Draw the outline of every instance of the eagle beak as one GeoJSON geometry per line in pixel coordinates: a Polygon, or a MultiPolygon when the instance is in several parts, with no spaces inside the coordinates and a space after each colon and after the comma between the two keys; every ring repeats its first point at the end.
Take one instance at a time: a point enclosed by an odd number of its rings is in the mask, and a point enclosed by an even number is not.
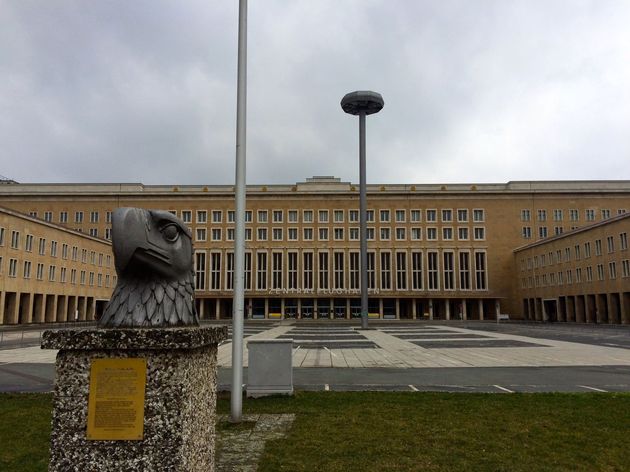
{"type": "Polygon", "coordinates": [[[138,248],[142,248],[146,246],[146,227],[148,223],[148,213],[144,210],[136,208],[118,208],[113,211],[112,218],[112,237],[113,251],[115,255],[115,263],[116,269],[119,274],[123,273],[138,248]]]}

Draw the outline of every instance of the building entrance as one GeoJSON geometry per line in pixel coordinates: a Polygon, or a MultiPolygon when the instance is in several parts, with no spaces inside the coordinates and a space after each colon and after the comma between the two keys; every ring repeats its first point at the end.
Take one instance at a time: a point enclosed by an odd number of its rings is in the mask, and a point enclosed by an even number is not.
{"type": "Polygon", "coordinates": [[[300,313],[301,318],[310,319],[314,318],[313,317],[314,309],[313,299],[303,299],[301,305],[301,315],[300,313]]]}

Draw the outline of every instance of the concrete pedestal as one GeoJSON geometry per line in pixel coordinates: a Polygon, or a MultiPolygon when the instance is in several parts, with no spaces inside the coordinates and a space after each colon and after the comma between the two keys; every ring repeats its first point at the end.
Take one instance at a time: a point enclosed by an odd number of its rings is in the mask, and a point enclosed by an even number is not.
{"type": "Polygon", "coordinates": [[[214,470],[214,452],[216,404],[216,364],[218,343],[227,337],[227,329],[223,327],[189,328],[119,329],[94,329],[47,331],[43,334],[42,349],[59,349],[56,361],[56,374],[49,471],[193,471],[206,472],[214,470]],[[144,406],[143,437],[139,440],[88,440],[86,436],[91,363],[93,359],[121,359],[130,358],[146,360],[146,382],[144,406]]]}

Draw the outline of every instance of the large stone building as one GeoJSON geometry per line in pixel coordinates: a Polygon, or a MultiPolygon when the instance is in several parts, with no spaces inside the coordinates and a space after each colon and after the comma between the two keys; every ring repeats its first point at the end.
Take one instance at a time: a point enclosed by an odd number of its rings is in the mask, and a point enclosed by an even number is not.
{"type": "Polygon", "coordinates": [[[94,320],[102,311],[111,294],[116,281],[110,242],[97,238],[5,208],[0,209],[0,324],[19,324],[94,320]]]}
{"type": "MultiPolygon", "coordinates": [[[[368,228],[370,315],[385,318],[493,319],[500,312],[516,318],[527,316],[522,299],[519,270],[512,251],[528,243],[608,219],[630,210],[630,181],[586,181],[582,182],[509,182],[505,184],[368,185],[368,228]]],[[[247,191],[246,313],[253,317],[295,316],[307,318],[348,318],[359,314],[358,186],[330,177],[317,177],[292,185],[249,185],[247,191]]],[[[98,238],[110,236],[112,210],[123,205],[170,210],[190,226],[194,236],[198,308],[203,318],[227,317],[231,314],[233,270],[234,220],[234,190],[232,186],[178,186],[131,184],[13,184],[0,185],[0,205],[98,238]]]]}
{"type": "Polygon", "coordinates": [[[630,251],[628,247],[628,235],[630,231],[630,212],[615,217],[519,248],[514,253],[519,274],[520,292],[525,318],[546,321],[570,321],[595,323],[630,323],[630,251]]]}

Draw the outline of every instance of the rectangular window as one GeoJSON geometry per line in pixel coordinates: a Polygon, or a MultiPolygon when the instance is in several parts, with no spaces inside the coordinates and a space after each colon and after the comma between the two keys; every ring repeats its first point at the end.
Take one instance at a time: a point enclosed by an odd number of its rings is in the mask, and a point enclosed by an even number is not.
{"type": "Polygon", "coordinates": [[[531,239],[531,227],[525,226],[527,227],[522,227],[522,237],[526,239],[531,239]]]}
{"type": "Polygon", "coordinates": [[[630,277],[630,260],[628,259],[626,259],[622,261],[622,269],[623,277],[625,278],[630,277]]]}
{"type": "Polygon", "coordinates": [[[430,227],[426,229],[427,233],[427,240],[437,240],[437,228],[434,227],[430,227]]]}
{"type": "Polygon", "coordinates": [[[406,239],[406,228],[402,227],[398,227],[397,229],[396,227],[396,240],[401,241],[406,239]]]}
{"type": "Polygon", "coordinates": [[[328,252],[319,252],[318,255],[318,269],[319,276],[318,280],[319,284],[318,287],[321,291],[321,289],[329,289],[329,256],[328,252]]]}
{"type": "Polygon", "coordinates": [[[619,238],[620,236],[620,250],[627,250],[628,248],[628,242],[627,233],[625,232],[621,233],[620,232],[619,238]]]}
{"type": "Polygon", "coordinates": [[[359,279],[360,254],[357,252],[349,252],[349,287],[352,291],[360,288],[359,279]]]}
{"type": "Polygon", "coordinates": [[[313,239],[313,228],[303,228],[303,240],[306,241],[312,241],[313,239]]]}
{"type": "Polygon", "coordinates": [[[68,258],[68,245],[64,243],[63,245],[62,243],[62,259],[67,260],[68,258]]]}
{"type": "Polygon", "coordinates": [[[267,239],[267,229],[265,228],[258,228],[257,231],[257,240],[260,241],[266,241],[267,239]]]}
{"type": "Polygon", "coordinates": [[[586,221],[594,221],[595,219],[595,210],[593,209],[589,209],[585,210],[585,215],[586,221]]]}
{"type": "MultiPolygon", "coordinates": [[[[65,283],[66,281],[67,273],[67,269],[64,267],[63,266],[60,270],[60,281],[61,283],[65,283]]],[[[99,275],[101,275],[100,273],[99,275]]]]}
{"type": "Polygon", "coordinates": [[[206,224],[207,222],[207,211],[205,210],[199,210],[196,212],[197,222],[197,223],[202,224],[206,224]]]}
{"type": "Polygon", "coordinates": [[[537,220],[541,222],[547,221],[546,220],[546,210],[542,209],[538,209],[540,210],[537,210],[537,220]]]}
{"type": "Polygon", "coordinates": [[[525,209],[521,210],[521,221],[525,222],[529,222],[531,219],[531,213],[529,209],[525,209]]]}
{"type": "Polygon", "coordinates": [[[271,289],[279,289],[283,288],[283,279],[282,275],[283,271],[283,254],[280,252],[272,252],[272,281],[271,289]]]}
{"type": "Polygon", "coordinates": [[[385,241],[391,240],[390,239],[390,228],[381,227],[380,230],[380,240],[385,241]]]}
{"type": "MultiPolygon", "coordinates": [[[[56,266],[52,265],[50,265],[49,268],[49,278],[48,276],[49,281],[55,281],[56,270],[56,266]]],[[[90,284],[93,285],[93,283],[90,284]]]]}
{"type": "Polygon", "coordinates": [[[205,290],[206,284],[206,252],[195,252],[195,290],[205,290]]]}
{"type": "Polygon", "coordinates": [[[288,240],[291,241],[297,241],[298,239],[298,228],[294,227],[290,228],[288,228],[288,240]]]}
{"type": "Polygon", "coordinates": [[[79,211],[75,212],[75,223],[83,223],[83,213],[82,211],[79,211]]]}
{"type": "Polygon", "coordinates": [[[611,213],[610,209],[602,209],[601,212],[601,218],[604,219],[608,219],[611,217],[611,213]]]}
{"type": "Polygon", "coordinates": [[[16,277],[17,275],[17,259],[15,259],[11,258],[10,260],[9,258],[9,267],[8,276],[11,277],[16,277]]]}
{"type": "Polygon", "coordinates": [[[67,211],[63,211],[61,212],[60,213],[60,217],[59,219],[60,223],[67,223],[68,221],[68,213],[67,211]]]}
{"type": "Polygon", "coordinates": [[[235,228],[227,228],[226,233],[226,241],[234,241],[235,239],[235,228]]]}
{"type": "Polygon", "coordinates": [[[257,252],[257,284],[256,286],[257,290],[267,290],[267,252],[257,252]]]}
{"type": "Polygon", "coordinates": [[[192,223],[192,211],[190,210],[183,210],[181,213],[181,218],[184,223],[192,223]]]}
{"type": "Polygon", "coordinates": [[[42,238],[40,238],[39,241],[39,245],[38,249],[39,255],[45,255],[46,251],[46,239],[42,238]]]}
{"type": "Polygon", "coordinates": [[[196,241],[206,241],[206,229],[204,228],[197,228],[196,231],[196,241]]]}
{"type": "Polygon", "coordinates": [[[412,280],[412,290],[423,290],[423,277],[422,270],[423,272],[422,252],[417,252],[415,251],[411,253],[412,268],[412,274],[411,272],[412,280]]]}
{"type": "Polygon", "coordinates": [[[222,232],[221,228],[212,228],[212,232],[211,233],[212,237],[212,241],[221,241],[222,236],[222,232]]]}
{"type": "Polygon", "coordinates": [[[89,235],[93,237],[98,237],[98,228],[90,228],[89,231],[89,235]]]}
{"type": "Polygon", "coordinates": [[[428,290],[439,290],[439,282],[438,275],[439,271],[438,256],[437,252],[431,251],[427,253],[428,261],[428,290]]]}
{"type": "Polygon", "coordinates": [[[368,285],[368,289],[372,289],[372,290],[376,288],[375,265],[375,261],[376,257],[374,252],[367,252],[367,265],[368,285]]]}
{"type": "Polygon", "coordinates": [[[303,289],[308,290],[313,290],[313,253],[309,252],[303,252],[303,289]]]}
{"type": "Polygon", "coordinates": [[[410,210],[410,221],[413,222],[420,222],[421,220],[421,210],[417,209],[414,209],[410,210]]]}
{"type": "Polygon", "coordinates": [[[106,211],[106,222],[107,224],[111,224],[112,222],[112,211],[106,211]]]}
{"type": "Polygon", "coordinates": [[[459,223],[463,223],[468,222],[468,210],[466,209],[458,209],[457,212],[457,219],[459,223]]]}
{"type": "Polygon", "coordinates": [[[258,210],[257,215],[257,222],[260,223],[267,223],[268,221],[268,212],[265,210],[258,210]]]}
{"type": "Polygon", "coordinates": [[[343,210],[334,210],[333,213],[333,219],[335,223],[343,223],[344,221],[344,214],[343,210]]]}
{"type": "Polygon", "coordinates": [[[593,278],[592,266],[588,266],[586,269],[587,276],[587,280],[588,282],[592,282],[593,278]]]}
{"type": "Polygon", "coordinates": [[[442,222],[452,222],[452,210],[450,209],[443,209],[442,212],[442,222]]]}
{"type": "Polygon", "coordinates": [[[91,211],[90,214],[90,223],[98,223],[99,221],[99,213],[95,211],[91,211]]]}
{"type": "Polygon", "coordinates": [[[596,256],[601,256],[602,254],[602,248],[601,239],[600,241],[599,239],[595,241],[595,252],[596,256]]]}
{"type": "Polygon", "coordinates": [[[333,258],[334,265],[333,269],[334,273],[334,287],[332,288],[339,289],[344,289],[344,252],[334,252],[334,260],[333,258]]]}
{"type": "Polygon", "coordinates": [[[477,240],[485,240],[485,228],[483,227],[474,227],[474,239],[477,240]]]}
{"type": "Polygon", "coordinates": [[[471,286],[470,279],[470,252],[459,252],[459,281],[461,290],[470,290],[471,286]]]}
{"type": "Polygon", "coordinates": [[[357,210],[349,210],[349,222],[354,223],[360,222],[359,221],[359,211],[357,210]]]}
{"type": "Polygon", "coordinates": [[[563,227],[559,226],[555,226],[554,229],[554,233],[555,235],[559,235],[563,233],[563,227]]]}
{"type": "Polygon", "coordinates": [[[477,290],[487,290],[486,273],[486,252],[475,252],[475,265],[476,287],[477,290]]]}
{"type": "Polygon", "coordinates": [[[385,209],[384,210],[380,210],[380,222],[385,223],[391,222],[390,221],[390,211],[385,209]]]}
{"type": "Polygon", "coordinates": [[[358,241],[359,239],[359,228],[349,228],[349,240],[352,241],[358,241]]]}
{"type": "Polygon", "coordinates": [[[212,223],[217,224],[222,222],[222,210],[213,210],[212,213],[212,223]]]}
{"type": "Polygon", "coordinates": [[[344,239],[344,228],[334,228],[334,240],[339,241],[345,240],[344,239]]]}
{"type": "Polygon", "coordinates": [[[476,222],[484,222],[485,220],[485,211],[482,209],[473,209],[473,221],[476,222]]]}
{"type": "Polygon", "coordinates": [[[436,222],[437,220],[437,210],[433,209],[427,209],[426,212],[426,221],[429,222],[436,222]]]}
{"type": "Polygon", "coordinates": [[[274,241],[282,241],[283,239],[283,229],[281,228],[273,228],[272,231],[272,237],[274,241]]]}
{"type": "Polygon", "coordinates": [[[391,253],[387,252],[380,252],[380,282],[381,280],[380,288],[383,290],[391,290],[391,253]]]}
{"type": "Polygon", "coordinates": [[[70,283],[72,284],[76,284],[76,280],[77,270],[75,269],[71,269],[71,274],[70,283]]]}
{"type": "Polygon", "coordinates": [[[604,271],[603,264],[599,264],[597,265],[598,279],[599,281],[603,281],[604,279],[604,271]]]}
{"type": "Polygon", "coordinates": [[[58,245],[57,241],[51,241],[51,246],[50,253],[51,257],[57,257],[57,251],[58,245]]]}
{"type": "Polygon", "coordinates": [[[12,231],[11,246],[12,249],[19,249],[20,245],[19,243],[20,241],[20,233],[17,231],[12,231]]]}
{"type": "Polygon", "coordinates": [[[48,222],[52,222],[52,215],[53,215],[51,211],[45,211],[44,214],[44,221],[48,222]]]}
{"type": "Polygon", "coordinates": [[[287,253],[287,270],[288,268],[287,287],[289,289],[298,289],[298,253],[293,251],[287,253]]]}
{"type": "Polygon", "coordinates": [[[252,241],[252,228],[246,228],[245,231],[245,240],[248,241],[252,241]]]}
{"type": "Polygon", "coordinates": [[[576,209],[570,209],[569,211],[569,215],[570,221],[578,221],[579,219],[579,211],[576,209]]]}
{"type": "Polygon", "coordinates": [[[554,221],[563,221],[563,210],[559,209],[554,209],[553,212],[554,221]]]}
{"type": "Polygon", "coordinates": [[[30,234],[27,234],[25,238],[25,251],[28,252],[32,252],[32,248],[33,244],[34,236],[30,234]]]}
{"type": "Polygon", "coordinates": [[[246,252],[244,262],[244,289],[248,291],[252,289],[252,252],[246,252]]]}
{"type": "Polygon", "coordinates": [[[407,290],[407,252],[396,252],[396,290],[407,290]]]}
{"type": "Polygon", "coordinates": [[[615,279],[617,275],[616,270],[616,263],[615,261],[611,261],[610,263],[609,261],[609,278],[611,279],[615,279]]]}
{"type": "Polygon", "coordinates": [[[228,210],[227,213],[227,217],[228,223],[235,223],[235,210],[228,210]]]}
{"type": "Polygon", "coordinates": [[[289,223],[298,223],[298,211],[296,210],[288,210],[288,218],[287,218],[289,223]]]}
{"type": "Polygon", "coordinates": [[[313,210],[304,210],[303,213],[303,222],[306,223],[312,223],[313,221],[313,210]]]}
{"type": "MultiPolygon", "coordinates": [[[[574,246],[575,260],[579,260],[581,259],[581,255],[580,246],[579,244],[574,246]]],[[[559,260],[558,262],[560,262],[559,260]]]]}
{"type": "Polygon", "coordinates": [[[273,210],[272,216],[273,220],[273,223],[282,223],[283,221],[283,211],[281,210],[273,210]]]}
{"type": "Polygon", "coordinates": [[[246,210],[245,213],[245,222],[247,223],[251,223],[253,220],[253,211],[251,210],[246,210]]]}
{"type": "Polygon", "coordinates": [[[411,230],[411,240],[421,240],[422,238],[422,228],[418,227],[412,227],[411,230]]]}
{"type": "Polygon", "coordinates": [[[591,256],[591,246],[590,242],[587,242],[584,244],[585,258],[590,258],[591,256]]]}
{"type": "Polygon", "coordinates": [[[374,210],[366,210],[366,222],[374,222],[375,220],[375,215],[374,210]]]}
{"type": "Polygon", "coordinates": [[[319,228],[318,231],[318,240],[321,241],[327,241],[328,239],[328,228],[319,228]]]}
{"type": "Polygon", "coordinates": [[[216,253],[214,252],[210,254],[211,261],[210,262],[210,290],[221,290],[221,253],[216,253]]]}
{"type": "Polygon", "coordinates": [[[37,266],[36,276],[37,280],[43,280],[44,268],[44,264],[42,263],[38,263],[37,266]]]}
{"type": "Polygon", "coordinates": [[[235,256],[233,252],[226,252],[226,290],[234,290],[234,282],[235,260],[235,256]]]}
{"type": "Polygon", "coordinates": [[[328,223],[329,221],[329,215],[328,210],[319,210],[318,213],[318,222],[321,223],[328,223]]]}
{"type": "Polygon", "coordinates": [[[454,273],[454,252],[443,252],[443,270],[444,290],[455,290],[454,273]]]}
{"type": "Polygon", "coordinates": [[[608,253],[610,253],[614,252],[614,237],[612,236],[608,236],[607,239],[607,245],[608,253]]]}
{"type": "Polygon", "coordinates": [[[406,214],[405,210],[396,210],[395,213],[396,222],[399,223],[404,223],[406,220],[406,214]]]}
{"type": "Polygon", "coordinates": [[[453,240],[453,229],[450,227],[444,227],[442,228],[443,236],[442,234],[442,239],[447,241],[449,240],[453,240]]]}
{"type": "Polygon", "coordinates": [[[541,238],[542,239],[547,237],[547,227],[543,226],[539,227],[539,238],[541,238]]]}

